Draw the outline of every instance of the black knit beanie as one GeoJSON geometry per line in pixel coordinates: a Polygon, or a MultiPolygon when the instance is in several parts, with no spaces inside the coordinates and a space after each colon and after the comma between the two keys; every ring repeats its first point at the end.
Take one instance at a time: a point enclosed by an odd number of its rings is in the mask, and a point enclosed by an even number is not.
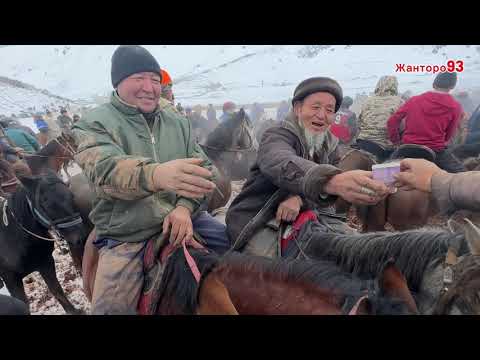
{"type": "Polygon", "coordinates": [[[433,83],[433,87],[435,88],[442,89],[447,89],[451,90],[455,88],[457,81],[457,73],[455,72],[450,73],[448,72],[442,72],[444,73],[439,73],[436,77],[433,83]]]}
{"type": "Polygon", "coordinates": [[[143,47],[136,45],[122,45],[117,48],[112,56],[111,79],[113,87],[116,88],[122,80],[136,73],[147,72],[153,72],[159,74],[161,77],[161,70],[159,65],[155,58],[143,47]]]}
{"type": "Polygon", "coordinates": [[[341,87],[338,82],[330,78],[324,77],[313,77],[303,81],[296,87],[292,101],[292,106],[297,101],[301,101],[307,96],[317,92],[327,92],[334,96],[336,100],[335,111],[339,109],[343,99],[343,92],[341,87]]]}

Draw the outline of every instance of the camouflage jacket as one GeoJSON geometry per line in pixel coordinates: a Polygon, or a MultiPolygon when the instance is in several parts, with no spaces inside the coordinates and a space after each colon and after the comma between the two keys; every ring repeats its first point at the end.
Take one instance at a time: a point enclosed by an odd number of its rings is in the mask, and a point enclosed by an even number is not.
{"type": "Polygon", "coordinates": [[[394,148],[388,137],[387,124],[389,117],[396,112],[399,107],[403,104],[403,100],[398,95],[398,84],[396,78],[392,76],[386,76],[379,79],[375,89],[375,95],[367,99],[363,106],[359,116],[358,123],[359,130],[358,139],[373,141],[388,148],[394,148]]]}
{"type": "Polygon", "coordinates": [[[456,174],[449,174],[443,173],[434,175],[431,180],[432,196],[441,212],[445,214],[458,210],[480,211],[480,170],[456,174]]]}
{"type": "Polygon", "coordinates": [[[95,190],[96,196],[90,218],[97,228],[98,238],[107,237],[124,242],[137,242],[146,240],[157,234],[161,234],[163,219],[177,205],[185,206],[193,212],[198,209],[200,201],[181,197],[173,193],[164,191],[154,192],[153,173],[158,163],[183,158],[200,157],[205,159],[203,166],[210,167],[211,163],[197,144],[193,141],[191,125],[187,119],[172,110],[172,106],[158,106],[155,112],[155,119],[151,130],[145,118],[136,108],[124,103],[114,91],[110,103],[95,108],[74,124],[73,131],[76,140],[79,145],[76,159],[95,190]]]}

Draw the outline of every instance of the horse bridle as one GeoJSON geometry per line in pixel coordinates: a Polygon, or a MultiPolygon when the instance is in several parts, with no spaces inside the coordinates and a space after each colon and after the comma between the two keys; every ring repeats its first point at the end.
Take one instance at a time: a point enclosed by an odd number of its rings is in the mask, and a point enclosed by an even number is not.
{"type": "MultiPolygon", "coordinates": [[[[456,288],[456,284],[461,282],[461,277],[456,279],[455,278],[455,274],[454,267],[460,263],[458,260],[458,247],[450,245],[447,251],[444,261],[443,265],[444,269],[443,273],[442,286],[439,297],[434,307],[433,314],[439,315],[442,314],[446,314],[453,304],[454,294],[453,298],[450,294],[456,288]]],[[[469,307],[473,314],[474,313],[472,304],[468,303],[468,307],[469,307]]]]}
{"type": "MultiPolygon", "coordinates": [[[[54,220],[50,219],[46,214],[41,212],[41,206],[34,206],[27,194],[26,199],[29,207],[34,217],[42,226],[51,231],[60,239],[65,240],[59,229],[67,229],[81,224],[83,221],[79,213],[75,213],[67,217],[54,220]]],[[[7,207],[8,200],[0,196],[0,198],[3,202],[3,222],[5,226],[8,226],[7,210],[9,211],[12,217],[20,228],[26,233],[42,240],[51,241],[55,241],[55,239],[43,237],[25,228],[17,219],[12,209],[7,207]]],[[[40,186],[37,186],[34,198],[35,204],[39,204],[40,194],[40,186]]]]}

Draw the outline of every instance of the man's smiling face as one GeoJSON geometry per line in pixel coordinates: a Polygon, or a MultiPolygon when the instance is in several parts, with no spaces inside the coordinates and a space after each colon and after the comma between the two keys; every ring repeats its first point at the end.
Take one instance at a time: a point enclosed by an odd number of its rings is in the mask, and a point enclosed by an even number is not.
{"type": "Polygon", "coordinates": [[[121,99],[127,103],[138,108],[142,113],[150,113],[154,111],[158,103],[161,93],[161,80],[160,75],[152,72],[144,72],[140,73],[136,73],[121,81],[117,88],[118,93],[121,99]]]}
{"type": "Polygon", "coordinates": [[[317,92],[308,96],[300,102],[296,102],[294,108],[295,113],[300,121],[302,122],[304,128],[308,130],[313,135],[322,133],[328,129],[334,119],[336,100],[334,96],[326,92],[317,92]]]}

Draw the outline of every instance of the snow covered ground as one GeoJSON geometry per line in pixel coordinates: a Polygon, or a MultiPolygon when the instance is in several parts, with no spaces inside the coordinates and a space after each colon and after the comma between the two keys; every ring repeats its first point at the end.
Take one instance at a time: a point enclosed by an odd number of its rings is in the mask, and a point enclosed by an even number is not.
{"type": "MultiPolygon", "coordinates": [[[[220,104],[228,100],[243,103],[277,101],[289,98],[298,82],[310,76],[330,76],[338,80],[348,95],[353,96],[357,93],[372,91],[378,78],[383,75],[394,74],[398,76],[401,91],[410,90],[420,92],[430,88],[434,75],[426,73],[395,73],[397,63],[417,65],[443,65],[449,59],[465,61],[465,70],[459,77],[458,88],[472,88],[480,84],[480,46],[451,45],[442,47],[427,45],[352,45],[321,46],[285,45],[155,45],[147,47],[174,79],[174,90],[177,100],[186,105],[211,103],[220,104]],[[309,57],[304,55],[309,52],[309,57]]],[[[23,81],[48,90],[56,94],[73,99],[91,99],[96,95],[105,95],[111,90],[110,75],[111,58],[116,45],[77,45],[73,46],[37,45],[20,45],[0,48],[0,74],[23,81]]]]}

